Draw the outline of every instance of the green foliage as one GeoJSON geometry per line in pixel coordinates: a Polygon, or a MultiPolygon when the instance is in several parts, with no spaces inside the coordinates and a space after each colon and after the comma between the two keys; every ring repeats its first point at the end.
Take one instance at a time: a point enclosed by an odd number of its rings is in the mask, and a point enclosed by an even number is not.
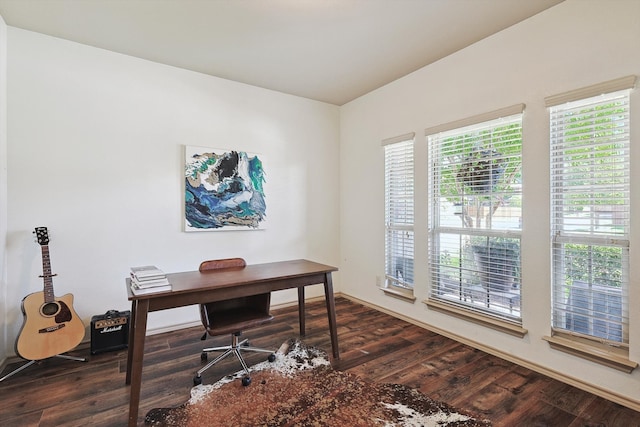
{"type": "Polygon", "coordinates": [[[469,132],[443,138],[439,141],[435,173],[435,184],[439,192],[438,197],[459,207],[459,216],[464,228],[490,228],[493,215],[499,207],[504,206],[512,201],[516,204],[520,203],[522,135],[521,123],[519,119],[509,119],[509,122],[503,123],[488,122],[484,129],[475,129],[469,132]]]}
{"type": "Polygon", "coordinates": [[[623,278],[622,265],[622,248],[618,247],[598,246],[593,246],[581,244],[566,244],[564,254],[565,276],[568,282],[571,283],[576,280],[597,284],[620,287],[623,278]]]}
{"type": "Polygon", "coordinates": [[[570,175],[563,176],[562,181],[564,187],[583,188],[607,188],[607,191],[594,192],[590,190],[592,197],[588,199],[583,196],[582,192],[571,194],[565,199],[565,205],[579,212],[585,205],[613,205],[622,203],[624,195],[621,189],[624,185],[627,175],[622,159],[629,153],[625,153],[624,142],[626,138],[625,123],[618,117],[625,114],[625,109],[617,102],[612,102],[604,105],[597,105],[584,108],[572,115],[568,112],[564,119],[566,123],[563,144],[560,146],[562,157],[567,169],[571,171],[570,175]]]}
{"type": "Polygon", "coordinates": [[[440,195],[454,203],[459,202],[464,195],[474,195],[481,198],[486,198],[489,191],[510,191],[512,184],[520,180],[522,133],[520,123],[487,129],[471,134],[460,135],[443,139],[441,146],[441,165],[439,179],[440,195]]]}

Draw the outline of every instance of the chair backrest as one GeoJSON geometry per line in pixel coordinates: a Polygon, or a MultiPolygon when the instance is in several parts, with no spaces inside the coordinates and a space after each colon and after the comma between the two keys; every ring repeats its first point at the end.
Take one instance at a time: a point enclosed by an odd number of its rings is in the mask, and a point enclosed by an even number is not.
{"type": "MultiPolygon", "coordinates": [[[[254,325],[256,326],[273,317],[269,314],[270,302],[270,293],[262,294],[236,298],[227,300],[200,304],[200,311],[201,321],[209,333],[213,335],[239,332],[254,325]]],[[[243,268],[247,265],[243,258],[229,258],[203,261],[199,267],[199,271],[205,273],[209,271],[213,271],[232,268],[237,269],[243,268]]]]}
{"type": "Polygon", "coordinates": [[[200,272],[204,272],[208,271],[221,269],[226,268],[242,268],[246,266],[245,259],[237,257],[238,258],[231,258],[214,260],[210,260],[204,261],[200,264],[199,269],[200,272]]]}

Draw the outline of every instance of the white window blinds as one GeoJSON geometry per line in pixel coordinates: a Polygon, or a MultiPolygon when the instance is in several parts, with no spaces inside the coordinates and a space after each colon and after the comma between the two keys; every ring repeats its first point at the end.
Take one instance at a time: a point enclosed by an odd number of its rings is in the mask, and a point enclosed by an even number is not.
{"type": "MultiPolygon", "coordinates": [[[[551,189],[553,324],[554,331],[616,345],[628,344],[628,262],[630,201],[629,152],[630,146],[629,89],[550,106],[550,137],[552,185],[551,189]]],[[[554,98],[547,98],[547,104],[552,103],[554,98]]]]}
{"type": "Polygon", "coordinates": [[[385,284],[388,287],[398,287],[405,290],[413,290],[414,280],[414,133],[389,140],[383,141],[385,156],[385,284]]]}
{"type": "Polygon", "coordinates": [[[524,104],[478,116],[480,123],[471,118],[457,122],[452,126],[445,125],[426,130],[429,145],[430,171],[429,257],[432,283],[430,298],[454,305],[476,313],[520,324],[520,241],[522,194],[521,165],[522,141],[522,113],[524,104]]]}

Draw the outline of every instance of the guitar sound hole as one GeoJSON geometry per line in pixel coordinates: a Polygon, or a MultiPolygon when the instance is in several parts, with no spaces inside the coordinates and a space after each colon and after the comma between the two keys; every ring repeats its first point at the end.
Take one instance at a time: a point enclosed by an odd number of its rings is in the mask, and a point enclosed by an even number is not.
{"type": "Polygon", "coordinates": [[[59,307],[57,303],[45,303],[42,307],[41,311],[43,315],[48,316],[52,316],[56,314],[59,310],[59,307]]]}

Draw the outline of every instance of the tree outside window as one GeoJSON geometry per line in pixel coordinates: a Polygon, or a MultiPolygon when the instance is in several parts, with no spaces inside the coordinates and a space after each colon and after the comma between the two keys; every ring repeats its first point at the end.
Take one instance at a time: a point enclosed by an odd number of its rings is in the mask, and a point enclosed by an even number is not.
{"type": "Polygon", "coordinates": [[[520,113],[428,136],[432,171],[430,184],[432,209],[429,217],[431,272],[432,282],[431,297],[491,316],[518,322],[520,318],[520,243],[522,192],[521,165],[522,137],[522,114],[520,113]]]}

